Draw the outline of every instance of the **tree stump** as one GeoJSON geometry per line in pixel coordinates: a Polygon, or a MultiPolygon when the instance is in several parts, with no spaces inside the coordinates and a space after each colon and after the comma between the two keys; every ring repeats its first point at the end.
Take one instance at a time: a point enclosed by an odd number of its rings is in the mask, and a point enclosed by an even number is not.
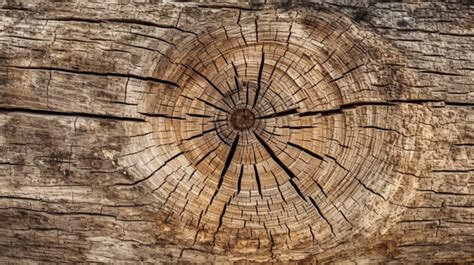
{"type": "Polygon", "coordinates": [[[333,263],[354,262],[397,263],[474,262],[474,147],[474,7],[470,1],[433,2],[349,1],[271,1],[255,1],[127,3],[1,1],[0,7],[0,260],[5,263],[38,262],[176,263],[283,262],[333,263]]]}

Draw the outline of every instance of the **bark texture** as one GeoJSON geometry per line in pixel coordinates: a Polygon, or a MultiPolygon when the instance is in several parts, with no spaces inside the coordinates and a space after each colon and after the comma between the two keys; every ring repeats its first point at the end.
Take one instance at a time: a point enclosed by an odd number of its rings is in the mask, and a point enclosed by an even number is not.
{"type": "Polygon", "coordinates": [[[0,1],[0,260],[4,262],[191,262],[277,262],[339,263],[474,262],[474,5],[469,1],[434,2],[350,1],[267,1],[185,2],[66,2],[0,1]]]}

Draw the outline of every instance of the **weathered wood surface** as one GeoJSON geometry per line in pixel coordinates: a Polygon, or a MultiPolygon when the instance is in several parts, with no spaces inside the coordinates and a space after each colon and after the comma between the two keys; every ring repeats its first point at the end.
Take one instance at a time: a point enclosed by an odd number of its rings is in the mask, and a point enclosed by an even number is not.
{"type": "Polygon", "coordinates": [[[40,3],[0,1],[0,260],[4,262],[219,262],[242,261],[369,262],[474,262],[474,173],[474,7],[469,1],[388,3],[336,0],[301,4],[281,2],[165,3],[40,3]],[[233,111],[250,108],[256,119],[238,127],[233,111]]]}

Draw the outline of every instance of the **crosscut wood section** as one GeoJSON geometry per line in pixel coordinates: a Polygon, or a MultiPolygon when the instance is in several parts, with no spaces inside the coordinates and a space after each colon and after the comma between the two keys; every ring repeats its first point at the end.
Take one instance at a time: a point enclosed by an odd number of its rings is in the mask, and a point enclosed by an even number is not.
{"type": "Polygon", "coordinates": [[[299,3],[282,1],[215,3],[39,3],[31,1],[0,1],[0,260],[7,262],[238,262],[474,262],[474,57],[474,6],[467,1],[447,3],[398,3],[332,0],[299,3]]]}

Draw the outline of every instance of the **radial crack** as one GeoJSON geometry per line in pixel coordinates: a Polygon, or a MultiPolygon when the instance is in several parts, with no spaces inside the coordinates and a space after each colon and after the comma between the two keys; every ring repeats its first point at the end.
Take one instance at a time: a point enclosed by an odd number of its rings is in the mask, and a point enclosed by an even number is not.
{"type": "Polygon", "coordinates": [[[264,62],[265,57],[264,59],[265,54],[263,52],[262,54],[261,61],[258,75],[257,86],[256,93],[255,91],[255,96],[252,108],[255,108],[256,104],[258,100],[259,95],[261,88],[261,81],[263,72],[264,62]]]}
{"type": "Polygon", "coordinates": [[[218,129],[217,128],[214,128],[204,131],[200,134],[195,135],[185,139],[183,139],[183,141],[187,141],[200,137],[204,136],[206,134],[214,131],[218,129]]]}
{"type": "Polygon", "coordinates": [[[169,115],[158,113],[152,113],[138,112],[139,114],[150,117],[157,117],[169,119],[186,120],[186,118],[182,117],[169,116],[169,115]]]}
{"type": "Polygon", "coordinates": [[[332,224],[328,221],[328,220],[323,214],[321,210],[315,201],[312,197],[308,197],[315,208],[321,217],[323,218],[330,228],[331,232],[334,236],[335,238],[336,236],[334,232],[332,224]]]}
{"type": "Polygon", "coordinates": [[[309,129],[313,129],[318,127],[312,126],[294,126],[288,125],[284,125],[280,127],[282,128],[286,128],[294,130],[309,129]]]}
{"type": "Polygon", "coordinates": [[[356,179],[359,183],[360,184],[367,190],[380,197],[385,201],[387,201],[387,199],[378,192],[377,192],[363,183],[361,180],[356,178],[356,179]]]}
{"type": "Polygon", "coordinates": [[[214,104],[200,98],[195,98],[198,100],[211,107],[213,107],[213,108],[226,113],[228,113],[230,112],[214,104]]]}
{"type": "Polygon", "coordinates": [[[240,194],[242,182],[242,179],[244,171],[244,165],[241,165],[240,173],[239,175],[237,189],[237,194],[240,194]]]}
{"type": "Polygon", "coordinates": [[[293,147],[308,154],[309,155],[319,160],[325,161],[324,160],[324,158],[320,155],[316,153],[301,146],[291,142],[288,142],[288,145],[293,147]]]}
{"type": "Polygon", "coordinates": [[[215,149],[216,151],[218,147],[215,148],[211,150],[206,154],[196,163],[196,167],[212,153],[215,152],[215,149]]]}
{"type": "Polygon", "coordinates": [[[391,106],[395,104],[384,101],[378,102],[373,102],[367,101],[369,102],[354,102],[343,104],[341,104],[338,108],[322,110],[311,111],[303,112],[298,115],[301,117],[308,116],[321,115],[325,115],[342,114],[343,110],[361,107],[366,106],[391,106]]]}
{"type": "Polygon", "coordinates": [[[258,117],[255,119],[265,119],[281,117],[286,116],[297,114],[298,114],[298,108],[293,108],[291,109],[286,110],[278,112],[277,112],[270,114],[258,117]]]}
{"type": "Polygon", "coordinates": [[[143,76],[126,73],[108,72],[99,72],[79,70],[70,69],[54,67],[46,66],[36,67],[14,66],[12,65],[7,67],[12,68],[30,70],[36,70],[53,71],[74,74],[81,75],[104,76],[110,76],[128,78],[132,78],[144,81],[149,81],[169,85],[175,87],[180,87],[178,84],[171,81],[157,78],[150,76],[143,76]]]}
{"type": "Polygon", "coordinates": [[[227,207],[227,203],[226,205],[225,203],[223,209],[219,218],[218,227],[217,225],[216,234],[220,229],[221,227],[223,222],[223,218],[226,212],[227,207]]]}
{"type": "Polygon", "coordinates": [[[271,148],[258,134],[254,132],[254,136],[255,135],[257,139],[267,152],[270,156],[286,173],[290,178],[290,179],[295,178],[297,178],[297,176],[281,161],[271,148]]]}
{"type": "Polygon", "coordinates": [[[203,114],[187,113],[186,114],[187,116],[199,118],[212,118],[213,116],[203,114]]]}
{"type": "Polygon", "coordinates": [[[216,193],[218,192],[223,182],[224,178],[225,175],[232,161],[238,146],[240,136],[238,133],[234,140],[229,151],[228,155],[221,173],[217,187],[216,193]]]}
{"type": "Polygon", "coordinates": [[[100,114],[91,113],[77,112],[65,112],[46,110],[34,109],[20,108],[16,108],[0,107],[0,112],[13,113],[22,113],[35,115],[56,116],[63,116],[78,117],[96,119],[100,119],[120,121],[133,122],[145,122],[145,119],[140,118],[126,117],[117,116],[100,114]]]}
{"type": "Polygon", "coordinates": [[[281,57],[279,57],[275,63],[272,68],[272,70],[268,79],[269,81],[268,85],[267,85],[265,90],[262,94],[262,98],[264,98],[266,94],[269,90],[274,80],[273,75],[276,69],[276,68],[280,61],[281,57]]]}
{"type": "Polygon", "coordinates": [[[307,199],[306,199],[301,191],[297,185],[293,180],[294,179],[289,179],[290,184],[291,184],[300,197],[304,200],[307,201],[307,199]]]}
{"type": "Polygon", "coordinates": [[[215,90],[222,96],[223,100],[224,103],[229,107],[230,107],[226,101],[225,102],[226,95],[206,76],[196,70],[192,67],[188,67],[193,71],[207,81],[214,89],[215,90]]]}
{"type": "Polygon", "coordinates": [[[255,163],[253,166],[256,178],[256,182],[258,187],[258,190],[261,198],[262,197],[263,199],[261,188],[261,186],[259,174],[255,163]]]}

